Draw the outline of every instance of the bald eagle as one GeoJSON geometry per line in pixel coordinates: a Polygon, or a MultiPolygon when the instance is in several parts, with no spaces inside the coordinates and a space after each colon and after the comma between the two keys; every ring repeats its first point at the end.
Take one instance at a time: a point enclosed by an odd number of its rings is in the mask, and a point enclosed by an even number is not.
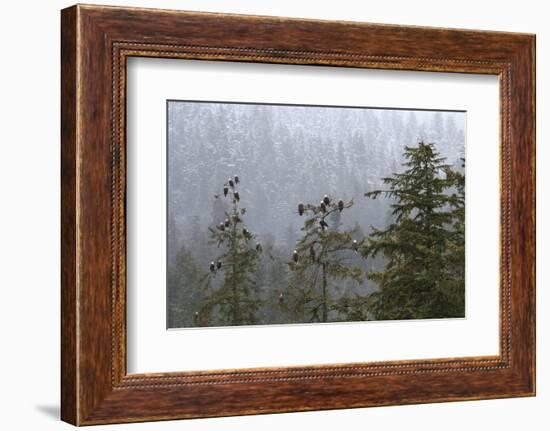
{"type": "Polygon", "coordinates": [[[327,205],[329,205],[330,204],[330,200],[328,195],[325,195],[323,199],[323,202],[327,205]]]}
{"type": "Polygon", "coordinates": [[[304,205],[301,201],[298,205],[298,212],[300,216],[302,216],[304,212],[304,205]]]}
{"type": "Polygon", "coordinates": [[[343,200],[339,200],[338,203],[338,208],[341,213],[344,208],[344,204],[343,200]]]}
{"type": "Polygon", "coordinates": [[[294,262],[296,262],[297,263],[299,259],[299,256],[297,250],[294,250],[293,253],[293,258],[294,262]]]}

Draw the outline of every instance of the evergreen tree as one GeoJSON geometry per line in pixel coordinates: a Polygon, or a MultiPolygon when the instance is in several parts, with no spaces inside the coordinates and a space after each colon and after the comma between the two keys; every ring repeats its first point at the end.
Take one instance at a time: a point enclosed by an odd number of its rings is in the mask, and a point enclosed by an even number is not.
{"type": "Polygon", "coordinates": [[[415,319],[464,316],[464,238],[463,234],[464,216],[464,197],[463,176],[454,173],[437,152],[434,145],[422,142],[415,147],[405,147],[403,167],[407,170],[382,179],[389,188],[364,194],[374,199],[381,195],[394,199],[391,207],[394,220],[386,229],[380,230],[374,228],[361,253],[366,257],[381,254],[386,258],[385,269],[380,272],[371,271],[367,276],[378,284],[379,290],[369,296],[369,306],[376,319],[415,319]]]}
{"type": "Polygon", "coordinates": [[[259,242],[254,245],[255,236],[247,228],[243,220],[246,208],[240,206],[240,194],[238,190],[239,176],[227,180],[223,187],[223,197],[217,195],[215,199],[230,199],[230,209],[225,212],[226,219],[215,227],[210,228],[211,243],[222,249],[221,254],[214,258],[210,264],[208,276],[204,280],[208,296],[196,317],[198,326],[225,325],[238,325],[253,324],[257,322],[256,313],[261,302],[257,298],[255,275],[259,255],[262,251],[262,246],[259,242]],[[214,289],[212,284],[213,280],[219,273],[223,273],[223,281],[220,287],[214,289]]]}
{"type": "Polygon", "coordinates": [[[461,170],[445,169],[448,180],[452,181],[454,190],[450,198],[450,203],[452,210],[452,236],[450,237],[447,249],[447,263],[449,272],[453,275],[449,289],[449,294],[452,298],[452,302],[455,306],[457,315],[464,315],[465,301],[465,177],[464,173],[465,159],[461,158],[461,170]]]}
{"type": "Polygon", "coordinates": [[[288,304],[298,321],[320,322],[335,321],[338,314],[338,303],[343,298],[341,294],[337,296],[339,288],[348,280],[361,281],[363,272],[359,266],[349,266],[348,261],[363,244],[363,240],[357,241],[354,237],[355,231],[352,229],[343,231],[337,229],[340,221],[338,216],[334,222],[333,215],[353,207],[353,199],[346,204],[342,200],[336,201],[325,195],[324,199],[317,205],[299,203],[298,214],[306,216],[302,229],[303,235],[296,245],[289,266],[293,273],[290,284],[289,293],[291,297],[288,304]]]}

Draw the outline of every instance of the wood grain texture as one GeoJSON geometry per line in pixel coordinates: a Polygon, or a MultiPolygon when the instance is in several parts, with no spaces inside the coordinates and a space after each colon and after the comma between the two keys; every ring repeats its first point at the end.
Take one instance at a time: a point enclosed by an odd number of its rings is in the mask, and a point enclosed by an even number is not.
{"type": "Polygon", "coordinates": [[[62,257],[61,276],[61,312],[62,316],[61,325],[61,416],[63,420],[72,423],[77,422],[78,397],[77,392],[77,307],[76,291],[77,287],[76,278],[76,214],[77,210],[76,199],[76,69],[77,60],[76,39],[77,30],[76,23],[76,9],[72,8],[62,15],[61,30],[61,253],[62,257]]]}
{"type": "Polygon", "coordinates": [[[328,409],[533,395],[535,390],[535,182],[534,101],[535,39],[534,35],[245,16],[79,5],[62,11],[62,419],[76,425],[199,417],[328,409]],[[131,56],[372,68],[494,74],[500,76],[501,132],[501,301],[500,354],[495,357],[444,358],[431,360],[257,369],[126,375],[125,327],[126,270],[125,249],[126,59],[131,56]]]}

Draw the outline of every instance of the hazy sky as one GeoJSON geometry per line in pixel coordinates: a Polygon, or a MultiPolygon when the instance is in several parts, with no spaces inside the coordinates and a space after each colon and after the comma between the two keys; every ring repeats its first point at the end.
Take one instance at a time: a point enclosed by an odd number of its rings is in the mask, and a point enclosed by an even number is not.
{"type": "MultiPolygon", "coordinates": [[[[227,178],[236,174],[240,176],[242,205],[247,207],[246,222],[259,237],[270,237],[275,243],[283,244],[298,233],[303,221],[295,212],[298,202],[317,203],[326,193],[337,199],[354,199],[355,204],[342,221],[347,225],[359,224],[365,231],[372,225],[386,224],[388,216],[388,202],[367,200],[362,193],[381,186],[381,178],[400,170],[404,145],[413,146],[420,140],[433,142],[450,164],[458,164],[465,151],[466,113],[461,112],[271,105],[170,101],[168,105],[168,205],[169,229],[177,228],[177,237],[171,240],[174,245],[186,240],[192,221],[204,228],[216,222],[221,209],[214,206],[214,195],[220,193],[227,178]]],[[[169,238],[176,233],[168,231],[169,238]]]]}

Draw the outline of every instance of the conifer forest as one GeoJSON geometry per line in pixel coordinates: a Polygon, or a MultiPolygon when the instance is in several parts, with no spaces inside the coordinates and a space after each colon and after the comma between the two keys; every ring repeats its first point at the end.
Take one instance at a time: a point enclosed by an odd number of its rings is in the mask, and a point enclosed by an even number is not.
{"type": "Polygon", "coordinates": [[[466,112],[444,111],[182,101],[168,101],[167,250],[167,328],[175,328],[445,318],[465,317],[465,150],[466,112]]]}

